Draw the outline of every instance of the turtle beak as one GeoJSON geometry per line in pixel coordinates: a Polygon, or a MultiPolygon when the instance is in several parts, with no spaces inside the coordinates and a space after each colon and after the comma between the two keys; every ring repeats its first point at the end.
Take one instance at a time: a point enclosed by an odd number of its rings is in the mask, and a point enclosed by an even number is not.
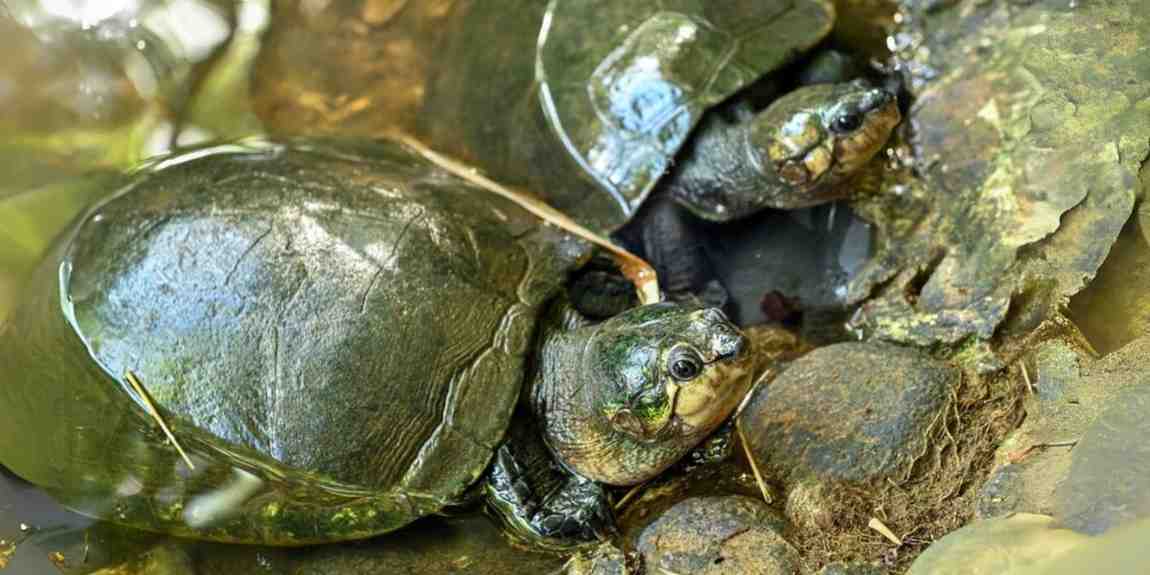
{"type": "Polygon", "coordinates": [[[730,321],[722,311],[716,308],[709,308],[699,312],[708,325],[709,340],[707,348],[714,354],[708,363],[739,358],[748,346],[748,339],[730,321]]]}
{"type": "Polygon", "coordinates": [[[880,109],[894,102],[894,95],[890,92],[884,89],[873,89],[864,94],[860,103],[860,109],[864,112],[868,112],[880,109]]]}

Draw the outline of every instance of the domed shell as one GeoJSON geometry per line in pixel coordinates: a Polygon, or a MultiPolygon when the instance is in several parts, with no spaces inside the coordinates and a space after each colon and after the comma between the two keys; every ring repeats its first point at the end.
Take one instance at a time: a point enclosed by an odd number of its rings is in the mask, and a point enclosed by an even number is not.
{"type": "Polygon", "coordinates": [[[452,502],[481,475],[504,432],[518,397],[539,309],[586,247],[558,237],[518,207],[436,169],[397,145],[375,144],[369,150],[299,145],[209,149],[166,160],[127,189],[94,208],[61,243],[29,286],[27,301],[0,330],[0,360],[14,376],[0,391],[0,462],[82,512],[139,527],[216,540],[290,544],[347,539],[390,530],[452,502]],[[131,372],[142,385],[194,463],[190,468],[169,444],[126,375],[131,372]]]}
{"type": "Polygon", "coordinates": [[[707,109],[764,75],[784,65],[825,37],[834,22],[834,7],[826,0],[703,2],[666,2],[651,0],[621,3],[602,0],[552,0],[539,35],[536,69],[542,107],[553,130],[575,160],[607,190],[625,199],[632,211],[666,170],[694,127],[707,109]]]}
{"type": "Polygon", "coordinates": [[[255,109],[272,130],[281,133],[385,134],[397,130],[413,135],[435,149],[483,170],[501,184],[522,187],[600,233],[612,232],[626,222],[664,172],[705,110],[815,45],[830,32],[835,12],[829,0],[633,0],[513,0],[505,2],[405,2],[403,8],[370,17],[343,2],[334,2],[319,17],[291,3],[283,6],[264,43],[254,78],[255,109]]]}

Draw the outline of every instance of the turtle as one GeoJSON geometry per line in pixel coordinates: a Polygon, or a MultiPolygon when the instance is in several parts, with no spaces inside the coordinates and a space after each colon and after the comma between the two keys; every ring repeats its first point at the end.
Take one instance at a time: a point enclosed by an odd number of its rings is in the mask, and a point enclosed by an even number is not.
{"type": "Polygon", "coordinates": [[[748,391],[753,371],[748,339],[718,309],[668,302],[645,304],[598,322],[574,311],[563,291],[566,275],[587,260],[592,246],[399,141],[313,138],[217,145],[176,154],[141,167],[129,183],[92,206],[56,241],[0,328],[0,361],[7,373],[0,395],[0,463],[80,513],[141,529],[222,542],[292,546],[371,537],[484,495],[515,536],[546,546],[575,545],[611,534],[613,521],[603,485],[639,484],[670,466],[730,415],[748,391]]]}
{"type": "MultiPolygon", "coordinates": [[[[262,48],[254,86],[256,111],[273,131],[373,135],[399,130],[483,171],[497,181],[529,191],[601,234],[615,233],[633,219],[649,196],[669,198],[703,220],[729,221],[769,208],[798,208],[843,197],[851,188],[838,185],[878,153],[901,117],[893,90],[859,81],[806,85],[774,99],[760,112],[757,105],[737,106],[736,122],[716,117],[749,87],[814,48],[832,29],[836,11],[829,0],[635,0],[573,0],[485,2],[387,3],[389,10],[344,0],[317,14],[286,1],[262,48]]],[[[664,276],[681,276],[682,249],[657,245],[670,240],[657,223],[649,255],[664,276]]]]}

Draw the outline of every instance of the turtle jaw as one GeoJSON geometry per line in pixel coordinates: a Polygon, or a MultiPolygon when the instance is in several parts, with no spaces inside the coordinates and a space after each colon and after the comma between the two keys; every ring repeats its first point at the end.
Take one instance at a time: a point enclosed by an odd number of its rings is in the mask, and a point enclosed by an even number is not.
{"type": "Polygon", "coordinates": [[[885,145],[894,128],[901,120],[896,98],[888,91],[854,82],[846,84],[825,84],[805,87],[783,97],[764,112],[764,120],[758,126],[763,135],[750,136],[749,145],[764,145],[760,163],[768,164],[783,184],[804,192],[812,192],[812,203],[816,203],[819,195],[814,191],[842,182],[861,168],[885,145]]]}
{"type": "Polygon", "coordinates": [[[686,441],[693,443],[701,440],[723,422],[737,407],[750,388],[752,372],[748,353],[733,361],[723,360],[711,366],[706,375],[676,390],[672,411],[672,420],[676,422],[678,434],[686,441]]]}
{"type": "Polygon", "coordinates": [[[642,440],[652,443],[681,441],[692,445],[703,439],[723,422],[738,406],[750,388],[752,369],[748,354],[743,353],[744,344],[741,340],[737,351],[722,356],[707,364],[704,373],[696,379],[686,383],[668,382],[665,387],[667,410],[643,427],[652,430],[641,435],[642,440]]]}
{"type": "Polygon", "coordinates": [[[886,91],[874,90],[882,95],[873,97],[867,100],[874,103],[874,107],[866,111],[862,125],[857,129],[845,134],[837,134],[833,139],[833,148],[834,168],[828,171],[828,176],[835,181],[841,181],[858,170],[872,159],[886,143],[894,129],[901,122],[901,115],[895,98],[886,91]]]}

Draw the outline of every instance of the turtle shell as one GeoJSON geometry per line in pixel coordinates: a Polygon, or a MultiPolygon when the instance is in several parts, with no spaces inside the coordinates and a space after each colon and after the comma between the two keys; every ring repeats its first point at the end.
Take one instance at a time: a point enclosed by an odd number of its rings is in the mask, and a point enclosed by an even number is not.
{"type": "Polygon", "coordinates": [[[336,1],[321,15],[309,14],[287,2],[266,40],[256,75],[256,109],[274,131],[289,132],[319,129],[342,134],[376,134],[398,129],[423,139],[429,146],[480,168],[502,183],[524,187],[598,232],[611,232],[626,222],[665,171],[705,111],[753,81],[787,63],[829,34],[835,14],[828,0],[633,1],[581,0],[407,3],[383,16],[349,1],[336,1]]]}
{"type": "Polygon", "coordinates": [[[483,473],[517,402],[540,308],[588,248],[544,226],[521,209],[436,168],[397,144],[377,143],[358,148],[297,144],[205,149],[163,161],[125,190],[95,207],[67,234],[27,287],[25,302],[0,329],[0,361],[12,377],[0,389],[0,462],[82,512],[132,526],[223,541],[299,544],[361,537],[393,529],[453,502],[483,473]],[[195,466],[181,460],[148,412],[146,399],[129,383],[133,373],[195,466]]]}

